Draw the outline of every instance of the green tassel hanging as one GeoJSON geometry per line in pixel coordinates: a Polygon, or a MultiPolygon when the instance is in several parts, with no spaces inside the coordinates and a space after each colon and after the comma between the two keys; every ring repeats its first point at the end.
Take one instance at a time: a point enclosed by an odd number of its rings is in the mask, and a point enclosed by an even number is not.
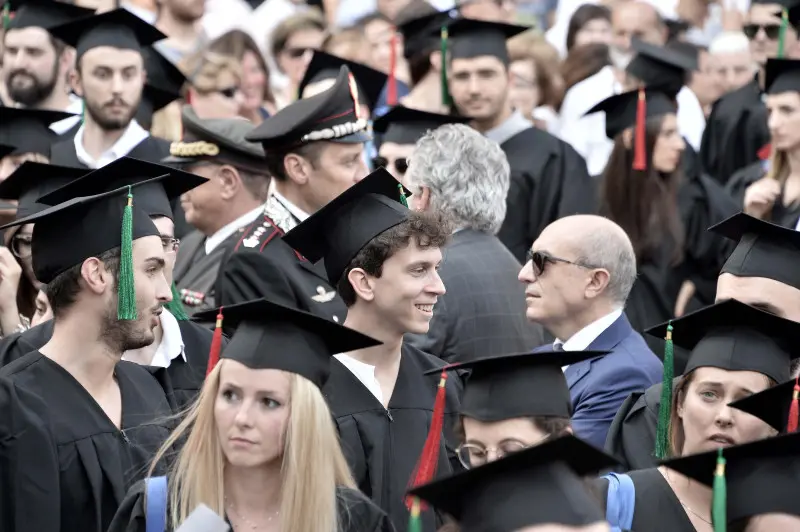
{"type": "Polygon", "coordinates": [[[674,359],[672,335],[673,327],[670,320],[667,327],[667,332],[665,338],[665,342],[663,366],[663,376],[659,410],[655,449],[655,455],[657,459],[662,460],[667,458],[669,453],[669,430],[672,395],[672,387],[674,375],[674,359]]]}
{"type": "Polygon", "coordinates": [[[137,319],[137,314],[134,281],[133,262],[132,251],[133,215],[132,211],[133,199],[131,188],[132,187],[128,186],[127,204],[124,209],[122,221],[120,262],[118,286],[118,320],[133,320],[137,319]]]}
{"type": "Polygon", "coordinates": [[[419,499],[415,497],[412,502],[412,504],[407,532],[422,532],[422,524],[420,516],[421,509],[420,508],[420,503],[419,499]]]}
{"type": "Polygon", "coordinates": [[[785,39],[788,26],[788,12],[786,8],[783,8],[782,11],[780,28],[779,33],[778,47],[777,58],[780,59],[784,58],[785,46],[785,39]]]}
{"type": "Polygon", "coordinates": [[[403,185],[398,183],[397,188],[398,186],[400,203],[407,208],[409,207],[409,206],[405,193],[403,185]]]}
{"type": "Polygon", "coordinates": [[[726,460],[723,456],[723,451],[721,447],[718,452],[716,467],[714,474],[713,487],[712,504],[711,513],[714,532],[726,532],[727,524],[726,510],[727,500],[727,492],[725,472],[726,466],[726,460]]]}
{"type": "Polygon", "coordinates": [[[4,3],[2,14],[3,26],[4,31],[8,29],[10,25],[10,4],[8,1],[4,3]]]}
{"type": "Polygon", "coordinates": [[[181,301],[181,297],[174,282],[171,284],[172,300],[164,306],[178,321],[188,321],[189,317],[186,313],[181,301]]]}
{"type": "Polygon", "coordinates": [[[441,81],[441,89],[442,105],[449,107],[452,103],[449,91],[447,73],[447,61],[448,39],[448,30],[446,26],[441,27],[440,40],[441,67],[440,71],[441,81]]]}

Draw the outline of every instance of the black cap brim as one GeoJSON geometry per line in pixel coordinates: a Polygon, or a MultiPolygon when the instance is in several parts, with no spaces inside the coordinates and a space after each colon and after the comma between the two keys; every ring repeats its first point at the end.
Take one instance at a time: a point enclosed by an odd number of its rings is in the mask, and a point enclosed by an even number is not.
{"type": "Polygon", "coordinates": [[[759,418],[779,432],[785,432],[787,428],[788,418],[794,390],[797,380],[792,380],[782,383],[729,404],[730,408],[735,408],[759,418]]]}

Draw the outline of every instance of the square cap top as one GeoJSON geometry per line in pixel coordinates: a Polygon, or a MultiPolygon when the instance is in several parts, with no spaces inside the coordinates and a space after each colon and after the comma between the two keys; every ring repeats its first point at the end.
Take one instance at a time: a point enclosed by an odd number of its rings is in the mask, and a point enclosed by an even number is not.
{"type": "Polygon", "coordinates": [[[36,153],[49,156],[51,144],[57,140],[57,134],[48,127],[53,123],[74,116],[73,114],[55,111],[8,107],[0,107],[0,143],[14,147],[12,154],[36,153]]]}
{"type": "MultiPolygon", "coordinates": [[[[606,136],[610,139],[615,139],[617,135],[636,124],[637,108],[640,95],[639,89],[614,95],[600,102],[584,114],[587,115],[599,112],[604,112],[606,117],[606,136]]],[[[677,110],[674,101],[662,92],[656,89],[648,88],[644,91],[646,103],[646,119],[669,114],[674,114],[677,110]]]]}
{"type": "Polygon", "coordinates": [[[85,52],[93,48],[103,46],[141,51],[143,47],[149,46],[158,41],[167,38],[161,31],[124,8],[119,8],[114,10],[70,21],[51,28],[50,32],[55,36],[76,49],[76,59],[81,57],[85,52]]]}
{"type": "Polygon", "coordinates": [[[765,72],[765,90],[767,94],[777,94],[787,92],[800,92],[800,60],[788,59],[768,59],[765,72]]]}
{"type": "Polygon", "coordinates": [[[398,29],[403,37],[404,58],[409,59],[424,53],[438,48],[440,44],[440,36],[441,28],[452,21],[449,11],[441,12],[430,6],[430,13],[403,21],[398,25],[398,29]]]}
{"type": "Polygon", "coordinates": [[[301,98],[305,97],[306,88],[312,85],[325,80],[331,80],[335,82],[342,66],[347,66],[353,75],[355,79],[364,103],[371,109],[375,108],[382,91],[388,79],[387,75],[366,65],[345,59],[316,49],[297,90],[301,98]]]}
{"type": "Polygon", "coordinates": [[[385,168],[379,168],[341,194],[286,234],[282,239],[313,264],[324,258],[329,281],[335,286],[350,262],[362,248],[376,236],[406,220],[410,212],[407,206],[402,204],[401,195],[411,195],[385,168]]]}
{"type": "MultiPolygon", "coordinates": [[[[252,369],[277,369],[301,375],[319,387],[323,386],[329,375],[332,355],[380,345],[381,342],[349,328],[307,312],[274,303],[264,298],[222,308],[224,328],[236,329],[233,336],[221,355],[222,359],[235,360],[252,369]]],[[[192,319],[205,322],[215,320],[220,310],[210,310],[195,314],[192,319]]]]}
{"type": "MultiPolygon", "coordinates": [[[[731,371],[752,371],[764,374],[777,382],[788,380],[791,360],[799,356],[795,341],[800,334],[800,324],[750,306],[733,299],[729,299],[693,312],[671,322],[673,327],[672,336],[674,344],[691,351],[685,368],[679,368],[679,361],[675,360],[675,374],[688,373],[699,367],[709,366],[731,371]]],[[[660,338],[665,338],[668,322],[648,329],[647,333],[660,338]]]]}
{"type": "Polygon", "coordinates": [[[136,120],[145,124],[150,123],[154,113],[162,109],[171,103],[181,98],[181,94],[175,91],[168,91],[145,82],[143,89],[139,107],[136,114],[136,120]]]}
{"type": "MultiPolygon", "coordinates": [[[[32,260],[34,273],[38,281],[48,284],[58,275],[90,258],[121,246],[122,242],[122,223],[129,187],[122,187],[103,193],[86,197],[74,197],[65,202],[45,209],[2,226],[0,229],[31,223],[35,223],[32,241],[32,260]]],[[[147,212],[138,207],[134,197],[132,209],[132,240],[161,235],[151,220],[147,212]]],[[[135,187],[154,182],[150,180],[131,186],[135,197],[135,187]]]]}
{"type": "Polygon", "coordinates": [[[604,522],[604,514],[594,496],[588,492],[581,478],[616,465],[615,459],[572,435],[567,435],[529,448],[475,468],[418,487],[408,492],[452,516],[458,521],[463,532],[513,532],[532,525],[553,524],[580,526],[604,522]]]}
{"type": "Polygon", "coordinates": [[[24,218],[46,209],[48,205],[37,202],[40,197],[90,172],[89,169],[62,166],[26,161],[7,178],[0,183],[0,198],[8,200],[18,200],[16,218],[24,218]]]}
{"type": "Polygon", "coordinates": [[[743,213],[738,213],[709,228],[710,232],[738,242],[735,248],[722,268],[721,273],[728,273],[741,277],[762,277],[772,279],[796,288],[800,289],[800,270],[794,266],[800,262],[800,232],[758,219],[743,213]]]}
{"type": "Polygon", "coordinates": [[[635,38],[631,40],[632,47],[636,54],[626,68],[627,72],[637,78],[647,87],[663,91],[667,95],[674,98],[684,85],[687,73],[696,70],[699,64],[696,57],[692,58],[683,53],[668,47],[659,47],[635,38]]]}
{"type": "Polygon", "coordinates": [[[794,389],[797,382],[795,378],[787,381],[729,404],[732,408],[736,408],[761,419],[779,432],[786,433],[794,389]]]}
{"type": "Polygon", "coordinates": [[[530,27],[473,19],[459,18],[449,24],[447,30],[448,39],[452,39],[449,49],[450,59],[469,59],[486,55],[495,56],[503,62],[508,64],[509,58],[507,47],[507,40],[531,28],[530,27]]]}
{"type": "Polygon", "coordinates": [[[451,123],[468,123],[471,119],[467,117],[454,116],[427,112],[398,105],[392,108],[373,122],[373,132],[381,135],[380,143],[393,143],[405,145],[414,144],[429,131],[434,130],[443,125],[451,123]]]}
{"type": "Polygon", "coordinates": [[[125,156],[70,182],[40,198],[38,202],[48,205],[56,205],[74,197],[91,195],[105,192],[129,185],[138,185],[143,182],[159,177],[158,181],[152,181],[137,187],[135,191],[135,201],[138,207],[147,212],[149,216],[163,216],[172,219],[173,213],[170,202],[180,197],[184,193],[208,181],[208,179],[166,166],[125,156]]]}
{"type": "Polygon", "coordinates": [[[94,10],[81,7],[63,1],[51,0],[11,0],[6,3],[14,14],[7,30],[20,29],[30,27],[39,27],[47,30],[52,27],[62,24],[72,20],[92,15],[94,10]]]}
{"type": "Polygon", "coordinates": [[[348,67],[342,65],[334,85],[322,93],[294,102],[268,118],[258,126],[245,138],[249,141],[262,143],[266,149],[283,149],[323,140],[329,141],[361,143],[371,139],[366,132],[368,116],[359,101],[357,84],[348,67]]]}
{"type": "MultiPolygon", "coordinates": [[[[484,422],[493,422],[522,417],[551,416],[566,418],[572,417],[573,409],[567,382],[561,367],[605,355],[608,351],[548,351],[550,352],[523,353],[486,357],[446,366],[444,370],[472,370],[465,383],[459,410],[459,414],[484,422]]],[[[439,373],[441,369],[426,372],[426,374],[439,373]]]]}
{"type": "Polygon", "coordinates": [[[181,70],[171,61],[152,46],[142,48],[142,52],[147,79],[147,84],[165,91],[176,93],[180,93],[187,79],[181,70]]]}
{"type": "MultiPolygon", "coordinates": [[[[800,489],[800,433],[793,433],[724,448],[726,486],[727,492],[727,522],[732,523],[748,517],[769,513],[778,513],[800,516],[800,506],[797,502],[797,494],[800,489]]],[[[718,455],[716,450],[661,462],[666,466],[709,487],[713,484],[718,455]]]]}

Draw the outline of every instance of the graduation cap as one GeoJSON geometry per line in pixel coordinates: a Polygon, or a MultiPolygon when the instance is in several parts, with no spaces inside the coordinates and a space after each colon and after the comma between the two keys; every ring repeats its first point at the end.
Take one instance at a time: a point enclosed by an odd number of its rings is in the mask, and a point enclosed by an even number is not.
{"type": "Polygon", "coordinates": [[[368,116],[362,108],[359,100],[357,82],[347,66],[341,66],[335,83],[331,88],[317,95],[296,101],[268,118],[245,137],[249,142],[259,142],[273,150],[277,148],[282,149],[322,140],[327,141],[361,143],[370,140],[370,135],[366,132],[368,116]]]}
{"type": "Polygon", "coordinates": [[[181,70],[171,61],[152,46],[149,46],[142,49],[142,53],[144,61],[144,66],[147,76],[146,84],[169,92],[180,93],[187,79],[181,70]]]}
{"type": "Polygon", "coordinates": [[[800,232],[758,219],[743,213],[738,213],[709,228],[709,231],[734,241],[739,241],[720,271],[742,277],[762,277],[772,279],[796,288],[800,289],[800,271],[796,266],[800,261],[800,232]]]}
{"type": "Polygon", "coordinates": [[[18,201],[16,218],[24,218],[45,209],[50,205],[42,204],[37,201],[40,197],[90,172],[88,169],[63,166],[27,161],[20,166],[7,178],[0,183],[0,198],[18,201]]]}
{"type": "Polygon", "coordinates": [[[429,503],[438,509],[451,515],[459,522],[462,532],[510,532],[534,525],[559,524],[570,526],[583,526],[606,521],[596,499],[587,489],[581,477],[594,474],[617,464],[615,459],[572,435],[566,435],[472,469],[412,489],[409,493],[429,503]]]}
{"type": "Polygon", "coordinates": [[[696,454],[662,462],[663,465],[699,482],[713,488],[712,507],[712,519],[716,530],[725,523],[731,524],[761,514],[776,513],[800,516],[800,506],[797,502],[797,494],[800,489],[800,433],[793,433],[708,452],[696,454]]]}
{"type": "Polygon", "coordinates": [[[140,51],[145,47],[167,37],[161,31],[124,8],[119,8],[114,10],[74,20],[50,29],[50,33],[76,49],[76,61],[86,52],[93,48],[103,46],[140,51]]]}
{"type": "Polygon", "coordinates": [[[404,57],[408,60],[427,51],[432,51],[440,45],[440,29],[452,21],[449,11],[441,12],[436,11],[431,7],[432,12],[428,14],[401,22],[398,26],[399,31],[403,37],[404,49],[404,57]]]}
{"type": "Polygon", "coordinates": [[[17,149],[13,146],[8,144],[2,143],[0,143],[0,159],[1,159],[14,152],[17,149]]]}
{"type": "Polygon", "coordinates": [[[381,135],[380,139],[381,143],[414,144],[429,131],[450,123],[466,123],[470,121],[470,117],[461,117],[427,112],[402,106],[396,106],[373,122],[373,132],[381,135]]]}
{"type": "Polygon", "coordinates": [[[334,285],[340,280],[350,262],[362,248],[376,236],[406,220],[410,214],[405,197],[411,194],[385,168],[379,168],[341,194],[286,234],[282,239],[313,264],[324,258],[328,278],[334,285]]]}
{"type": "Polygon", "coordinates": [[[765,90],[767,94],[775,94],[787,92],[800,92],[800,60],[784,59],[768,59],[766,64],[765,75],[765,90]]]}
{"type": "Polygon", "coordinates": [[[388,80],[387,75],[366,65],[352,61],[321,51],[315,51],[302,80],[298,87],[298,93],[302,99],[305,89],[309,86],[324,80],[336,80],[343,65],[348,67],[355,79],[359,90],[364,99],[364,103],[371,109],[375,108],[382,91],[388,80]]]}
{"type": "Polygon", "coordinates": [[[94,170],[39,198],[39,202],[46,205],[56,205],[64,202],[73,197],[86,196],[120,188],[129,185],[137,185],[136,196],[136,204],[150,216],[163,216],[173,219],[173,212],[170,202],[190,190],[205,183],[209,179],[166,166],[125,156],[118,159],[101,168],[94,170]],[[152,181],[139,185],[142,181],[149,180],[156,177],[162,177],[156,181],[152,181]]]}
{"type": "Polygon", "coordinates": [[[647,87],[662,91],[674,99],[685,84],[686,74],[697,69],[698,65],[697,57],[690,57],[683,53],[668,47],[659,47],[634,38],[631,43],[632,47],[636,54],[626,68],[626,72],[640,80],[647,87]]]}
{"type": "Polygon", "coordinates": [[[48,127],[53,123],[74,116],[73,114],[55,111],[24,108],[0,107],[0,143],[16,148],[10,154],[15,155],[27,153],[36,153],[49,156],[51,144],[56,140],[57,134],[48,127]]]}
{"type": "Polygon", "coordinates": [[[488,55],[495,56],[505,64],[509,64],[509,57],[507,47],[507,40],[529,29],[529,27],[474,19],[461,18],[453,21],[447,27],[447,37],[449,41],[450,59],[468,59],[488,55]]]}
{"type": "MultiPolygon", "coordinates": [[[[252,369],[277,369],[301,375],[319,387],[324,385],[330,372],[331,357],[335,354],[381,345],[379,341],[349,328],[307,312],[277,304],[265,299],[259,299],[195,314],[193,318],[198,321],[217,321],[217,329],[221,329],[221,316],[224,311],[224,326],[236,329],[220,358],[235,360],[252,369]]],[[[209,358],[209,372],[219,360],[209,358]]]]}
{"type": "Polygon", "coordinates": [[[10,19],[7,30],[31,27],[39,27],[47,30],[52,27],[80,18],[92,15],[95,10],[81,7],[58,0],[12,0],[5,3],[8,9],[14,13],[14,17],[10,19]]]}
{"type": "Polygon", "coordinates": [[[800,395],[800,383],[796,378],[729,404],[731,406],[755,416],[762,420],[779,432],[796,432],[798,428],[798,399],[800,395]]]}

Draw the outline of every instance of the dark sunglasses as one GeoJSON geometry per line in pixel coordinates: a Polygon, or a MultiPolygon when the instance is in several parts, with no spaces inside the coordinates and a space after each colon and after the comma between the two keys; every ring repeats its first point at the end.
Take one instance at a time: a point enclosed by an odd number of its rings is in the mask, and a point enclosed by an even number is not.
{"type": "MultiPolygon", "coordinates": [[[[400,174],[405,174],[408,168],[408,160],[405,158],[399,158],[394,161],[394,167],[396,171],[400,174]]],[[[387,158],[381,156],[377,156],[372,159],[373,168],[376,169],[382,167],[389,168],[389,162],[387,158]]]]}
{"type": "Polygon", "coordinates": [[[771,40],[775,40],[779,39],[781,24],[769,24],[765,25],[755,24],[745,24],[743,27],[743,32],[748,39],[754,39],[760,30],[763,30],[767,38],[771,40]]]}
{"type": "Polygon", "coordinates": [[[595,267],[589,265],[557,257],[541,251],[534,251],[529,249],[527,253],[526,262],[531,262],[533,267],[533,271],[536,277],[540,276],[545,272],[546,266],[549,263],[555,264],[560,263],[568,264],[583,268],[591,269],[595,267]]]}
{"type": "Polygon", "coordinates": [[[308,51],[313,49],[306,47],[295,47],[291,48],[287,48],[283,51],[292,59],[297,59],[301,57],[308,51]]]}
{"type": "Polygon", "coordinates": [[[217,92],[223,96],[229,99],[233,99],[239,91],[240,90],[238,87],[234,86],[223,89],[218,90],[217,92]]]}

